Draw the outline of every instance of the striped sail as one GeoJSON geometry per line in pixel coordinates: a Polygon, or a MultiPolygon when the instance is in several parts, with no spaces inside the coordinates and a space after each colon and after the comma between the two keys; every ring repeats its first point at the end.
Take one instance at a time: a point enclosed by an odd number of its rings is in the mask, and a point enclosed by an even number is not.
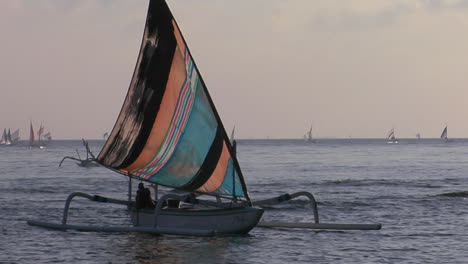
{"type": "Polygon", "coordinates": [[[149,4],[147,19],[140,51],[131,83],[120,113],[115,125],[96,160],[103,165],[139,179],[158,184],[183,190],[226,196],[242,197],[248,198],[246,186],[231,144],[210,96],[177,25],[165,1],[161,0],[152,0],[149,4]]]}

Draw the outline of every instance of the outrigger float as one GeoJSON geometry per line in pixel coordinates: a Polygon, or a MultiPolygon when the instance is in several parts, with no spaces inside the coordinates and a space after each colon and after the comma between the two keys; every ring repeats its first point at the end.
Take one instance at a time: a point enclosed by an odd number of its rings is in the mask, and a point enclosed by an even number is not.
{"type": "Polygon", "coordinates": [[[120,232],[146,232],[150,233],[203,236],[245,234],[255,227],[282,228],[338,229],[347,230],[376,230],[381,228],[381,224],[329,224],[319,223],[317,204],[312,194],[305,192],[296,193],[291,195],[285,194],[274,198],[255,202],[250,199],[241,169],[236,156],[236,142],[229,139],[210,95],[177,24],[169,8],[164,0],[150,0],[146,22],[140,51],[131,83],[120,113],[112,131],[98,156],[87,157],[86,161],[95,163],[129,177],[129,194],[127,200],[120,200],[77,192],[70,194],[66,201],[61,224],[33,220],[27,221],[30,225],[63,230],[71,229],[85,231],[120,232]],[[68,224],[68,213],[71,202],[76,197],[81,197],[98,202],[120,204],[127,207],[131,214],[133,226],[92,226],[68,224]],[[260,207],[285,202],[303,195],[309,199],[313,209],[314,223],[288,223],[259,221],[265,211],[260,207]],[[140,209],[132,199],[132,178],[155,186],[154,196],[155,208],[146,208],[140,209]],[[185,193],[167,193],[158,198],[158,186],[173,188],[185,193]],[[212,200],[199,199],[200,194],[217,198],[212,200]]]}

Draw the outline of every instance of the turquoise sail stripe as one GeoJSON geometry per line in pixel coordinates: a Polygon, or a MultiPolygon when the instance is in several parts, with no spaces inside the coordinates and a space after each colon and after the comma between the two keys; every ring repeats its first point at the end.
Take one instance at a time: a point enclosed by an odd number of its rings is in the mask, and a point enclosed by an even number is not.
{"type": "Polygon", "coordinates": [[[198,79],[197,73],[193,73],[193,67],[191,67],[192,71],[188,73],[176,105],[176,110],[173,115],[169,131],[164,140],[158,153],[150,163],[143,168],[138,170],[133,173],[136,176],[147,179],[149,175],[153,174],[158,170],[167,162],[174,150],[187,122],[189,113],[193,103],[196,86],[194,85],[194,80],[198,79]]]}
{"type": "Polygon", "coordinates": [[[230,158],[229,163],[224,180],[220,187],[216,190],[212,192],[213,194],[224,195],[233,195],[237,197],[245,197],[245,195],[241,186],[241,184],[238,176],[233,169],[233,162],[230,158]],[[235,184],[235,190],[233,193],[233,178],[234,176],[235,184]]]}
{"type": "Polygon", "coordinates": [[[173,155],[163,168],[147,179],[150,181],[169,186],[177,187],[181,187],[192,181],[197,174],[204,163],[217,134],[218,128],[218,124],[204,90],[200,81],[196,83],[197,89],[194,102],[191,113],[184,132],[179,141],[173,155]]]}

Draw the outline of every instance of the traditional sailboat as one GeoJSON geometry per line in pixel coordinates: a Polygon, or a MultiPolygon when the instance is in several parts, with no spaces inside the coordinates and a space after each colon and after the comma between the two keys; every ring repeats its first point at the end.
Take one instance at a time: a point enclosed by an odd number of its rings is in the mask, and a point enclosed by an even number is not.
{"type": "Polygon", "coordinates": [[[454,141],[453,139],[448,138],[448,126],[446,125],[441,134],[440,138],[444,140],[446,143],[450,143],[454,141]]]}
{"type": "Polygon", "coordinates": [[[131,83],[120,113],[112,130],[100,153],[93,161],[129,178],[128,200],[121,200],[80,193],[72,193],[66,201],[62,222],[58,224],[29,220],[27,224],[59,229],[71,229],[91,231],[127,231],[206,236],[220,234],[245,234],[256,226],[331,229],[380,229],[380,225],[322,224],[318,222],[318,212],[314,197],[309,193],[302,192],[290,195],[286,194],[263,201],[253,202],[249,195],[242,171],[236,156],[236,140],[231,143],[218,113],[178,26],[164,0],[150,0],[142,44],[131,83]],[[131,213],[133,227],[67,225],[68,209],[73,198],[78,196],[84,197],[93,201],[113,203],[125,205],[131,213]],[[258,206],[275,204],[293,199],[299,196],[307,196],[313,205],[315,223],[296,225],[277,223],[258,223],[264,211],[258,206]],[[151,184],[155,192],[155,205],[141,208],[137,199],[132,201],[132,179],[151,184]],[[158,185],[177,189],[177,193],[169,192],[158,198],[158,185]],[[212,199],[198,199],[203,195],[212,199]]]}
{"type": "Polygon", "coordinates": [[[41,124],[37,132],[37,139],[36,141],[35,133],[33,128],[32,121],[30,123],[30,127],[29,146],[31,148],[39,148],[43,149],[46,148],[45,145],[45,143],[51,139],[50,133],[44,137],[44,126],[41,124]]]}
{"type": "Polygon", "coordinates": [[[11,138],[12,144],[13,144],[17,143],[20,139],[19,133],[19,129],[17,129],[12,133],[11,134],[11,138]]]}
{"type": "Polygon", "coordinates": [[[116,123],[95,162],[101,165],[132,178],[153,184],[165,186],[188,192],[184,195],[167,194],[158,198],[155,209],[135,209],[134,203],[128,203],[132,211],[134,226],[150,232],[184,234],[229,233],[247,233],[256,225],[263,213],[262,209],[253,207],[247,189],[240,167],[227,134],[197,67],[174,19],[164,0],[150,1],[141,49],[129,90],[116,123]],[[194,204],[195,198],[194,193],[216,196],[221,202],[214,202],[214,208],[182,209],[178,207],[167,208],[167,199],[194,204]],[[229,200],[224,204],[223,199],[229,200]]]}
{"type": "Polygon", "coordinates": [[[30,129],[29,142],[29,146],[31,149],[34,145],[35,141],[35,135],[32,123],[32,120],[30,123],[30,129]]]}
{"type": "Polygon", "coordinates": [[[310,128],[308,131],[305,136],[307,142],[314,143],[318,142],[314,139],[313,140],[312,132],[312,128],[313,130],[312,124],[310,128]]]}
{"type": "Polygon", "coordinates": [[[43,124],[41,124],[37,132],[37,144],[39,148],[46,148],[47,143],[52,140],[52,137],[50,132],[45,132],[45,128],[43,124]]]}
{"type": "Polygon", "coordinates": [[[0,139],[0,145],[10,145],[12,144],[11,133],[10,134],[10,129],[6,130],[6,127],[3,132],[2,137],[0,139]]]}
{"type": "Polygon", "coordinates": [[[445,140],[446,141],[450,140],[448,138],[447,129],[447,125],[446,125],[442,132],[441,136],[440,137],[440,138],[445,140]]]}
{"type": "Polygon", "coordinates": [[[398,144],[399,142],[397,138],[395,137],[394,128],[392,128],[387,135],[387,143],[390,144],[398,144]]]}
{"type": "Polygon", "coordinates": [[[64,160],[69,159],[73,160],[78,161],[77,165],[81,167],[95,167],[100,165],[95,162],[96,159],[92,152],[90,150],[88,142],[84,139],[82,139],[83,144],[86,150],[86,157],[85,159],[81,159],[80,155],[77,149],[76,150],[76,151],[78,158],[70,156],[65,156],[59,164],[59,168],[61,166],[64,160]]]}

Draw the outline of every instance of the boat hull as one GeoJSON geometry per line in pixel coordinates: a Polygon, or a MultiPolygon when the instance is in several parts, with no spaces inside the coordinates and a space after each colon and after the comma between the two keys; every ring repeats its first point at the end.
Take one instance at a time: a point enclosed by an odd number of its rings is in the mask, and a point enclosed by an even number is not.
{"type": "Polygon", "coordinates": [[[136,210],[132,211],[132,219],[134,227],[140,227],[157,228],[183,230],[197,230],[211,232],[218,234],[247,234],[251,229],[257,225],[263,213],[262,209],[247,207],[239,208],[215,209],[164,209],[156,216],[153,210],[136,210]]]}

